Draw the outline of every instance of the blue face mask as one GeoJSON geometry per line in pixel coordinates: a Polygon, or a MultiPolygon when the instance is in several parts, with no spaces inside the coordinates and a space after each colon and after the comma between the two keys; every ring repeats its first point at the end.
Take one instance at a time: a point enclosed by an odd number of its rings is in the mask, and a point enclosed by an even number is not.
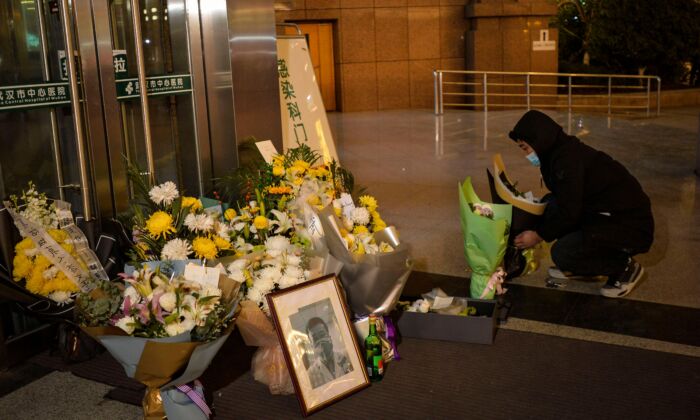
{"type": "Polygon", "coordinates": [[[536,167],[539,167],[540,165],[540,161],[536,153],[533,150],[533,152],[527,155],[526,157],[531,164],[536,167]]]}

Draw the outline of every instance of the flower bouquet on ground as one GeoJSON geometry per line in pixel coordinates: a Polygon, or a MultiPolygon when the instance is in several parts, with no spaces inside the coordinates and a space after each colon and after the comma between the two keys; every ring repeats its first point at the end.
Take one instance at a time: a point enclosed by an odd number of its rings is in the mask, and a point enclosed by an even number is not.
{"type": "Polygon", "coordinates": [[[470,287],[470,297],[480,299],[493,299],[504,279],[503,272],[499,269],[504,257],[508,242],[511,218],[512,205],[486,203],[479,199],[474,190],[471,181],[471,177],[467,177],[463,184],[458,185],[458,189],[460,205],[461,225],[463,230],[466,259],[472,271],[470,287]]]}
{"type": "Polygon", "coordinates": [[[523,193],[517,189],[517,182],[512,182],[507,175],[504,162],[500,154],[493,155],[494,172],[495,176],[487,170],[488,178],[493,202],[499,204],[509,204],[513,206],[510,240],[504,259],[504,267],[509,279],[529,274],[537,270],[539,263],[537,249],[518,250],[512,243],[516,236],[523,231],[535,229],[545,210],[547,204],[535,196],[529,191],[523,193]]]}
{"type": "Polygon", "coordinates": [[[102,343],[117,361],[124,367],[126,374],[148,387],[143,402],[144,418],[161,419],[165,416],[172,419],[186,419],[208,418],[211,412],[205,402],[201,385],[197,380],[206,369],[233,329],[237,309],[240,284],[223,275],[218,276],[218,283],[209,278],[189,278],[174,275],[166,276],[157,269],[153,271],[146,267],[123,277],[123,282],[102,282],[92,292],[79,294],[76,304],[76,320],[83,330],[102,343]]]}
{"type": "Polygon", "coordinates": [[[411,270],[411,265],[408,247],[399,240],[398,233],[393,226],[387,227],[377,211],[377,201],[372,196],[362,196],[359,200],[359,206],[355,206],[350,194],[346,194],[319,213],[327,245],[332,255],[343,263],[340,278],[348,297],[349,305],[356,317],[364,317],[370,314],[386,315],[394,308],[402,292],[411,270]]]}
{"type": "Polygon", "coordinates": [[[125,271],[130,274],[134,269],[145,265],[153,269],[161,267],[163,271],[170,271],[180,275],[189,262],[200,263],[205,260],[214,266],[218,258],[235,255],[237,251],[232,241],[231,219],[236,212],[231,209],[224,213],[217,207],[215,212],[205,209],[201,199],[182,195],[175,183],[169,181],[149,188],[147,181],[139,172],[137,168],[129,166],[129,177],[134,187],[134,198],[131,204],[130,218],[133,241],[133,245],[128,253],[130,264],[125,271]]]}
{"type": "MultiPolygon", "coordinates": [[[[7,281],[3,284],[2,291],[9,298],[25,304],[30,311],[39,315],[66,315],[73,309],[72,301],[79,291],[87,292],[92,288],[95,281],[108,279],[102,263],[91,248],[83,232],[76,226],[68,203],[57,200],[50,200],[30,182],[27,190],[19,196],[11,196],[10,201],[6,201],[0,212],[0,238],[2,244],[2,264],[0,275],[7,280],[11,275],[14,285],[7,281]],[[11,220],[17,228],[22,239],[16,240],[11,220]]],[[[112,241],[104,240],[103,245],[114,245],[114,241],[111,237],[112,241]]],[[[109,259],[110,251],[100,253],[109,259]]]]}
{"type": "Polygon", "coordinates": [[[253,358],[251,368],[254,378],[268,386],[272,394],[290,394],[294,393],[291,377],[285,364],[284,357],[274,326],[269,316],[269,310],[265,296],[271,292],[287,288],[311,279],[311,273],[308,269],[308,260],[304,253],[304,247],[298,243],[292,243],[290,238],[280,235],[267,237],[265,244],[254,247],[255,251],[237,259],[227,266],[228,274],[232,279],[243,282],[245,291],[237,324],[246,345],[259,347],[253,358]]]}

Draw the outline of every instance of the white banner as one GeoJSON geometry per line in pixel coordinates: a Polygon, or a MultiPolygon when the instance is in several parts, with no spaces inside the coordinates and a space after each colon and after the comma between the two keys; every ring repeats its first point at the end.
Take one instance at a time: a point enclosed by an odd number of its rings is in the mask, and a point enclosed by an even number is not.
{"type": "Polygon", "coordinates": [[[306,144],[314,150],[321,154],[325,163],[329,163],[338,157],[320,92],[306,42],[304,37],[293,38],[278,38],[277,43],[280,101],[282,119],[283,145],[285,150],[296,147],[297,143],[306,144]]]}
{"type": "Polygon", "coordinates": [[[92,282],[88,273],[82,269],[79,263],[54,240],[46,231],[43,227],[25,218],[11,208],[8,202],[4,202],[6,207],[22,236],[31,239],[42,254],[53,264],[66,275],[66,277],[78,286],[81,291],[86,293],[92,290],[95,286],[92,282]]]}

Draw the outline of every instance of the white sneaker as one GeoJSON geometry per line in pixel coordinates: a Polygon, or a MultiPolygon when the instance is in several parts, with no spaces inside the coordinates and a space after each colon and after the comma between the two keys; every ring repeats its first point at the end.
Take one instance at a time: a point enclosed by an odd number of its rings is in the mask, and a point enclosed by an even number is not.
{"type": "Polygon", "coordinates": [[[576,279],[583,278],[580,276],[574,276],[572,273],[563,271],[559,269],[556,267],[549,267],[548,272],[549,277],[562,280],[572,279],[576,279]]]}
{"type": "Polygon", "coordinates": [[[614,278],[611,277],[607,282],[600,290],[601,295],[611,298],[617,298],[625,296],[630,293],[639,282],[644,273],[643,267],[631,257],[624,272],[620,275],[614,278]]]}

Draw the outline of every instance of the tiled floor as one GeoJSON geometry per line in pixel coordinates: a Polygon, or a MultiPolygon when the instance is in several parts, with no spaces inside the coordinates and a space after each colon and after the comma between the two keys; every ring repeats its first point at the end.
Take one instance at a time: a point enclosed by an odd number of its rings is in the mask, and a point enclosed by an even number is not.
{"type": "MultiPolygon", "coordinates": [[[[464,111],[449,111],[437,118],[428,110],[358,113],[332,113],[329,118],[342,163],[353,171],[357,182],[378,198],[384,219],[399,227],[403,240],[412,246],[417,270],[461,277],[467,276],[458,211],[457,184],[472,175],[477,192],[484,200],[489,198],[486,169],[492,167],[491,158],[494,153],[502,153],[510,177],[518,180],[521,187],[540,193],[539,172],[526,161],[518,148],[508,139],[507,134],[524,111],[520,110],[489,112],[487,118],[482,112],[464,111]]],[[[605,115],[573,115],[570,121],[567,113],[547,112],[567,130],[589,145],[606,152],[624,164],[640,181],[652,201],[657,226],[655,243],[650,252],[638,257],[648,274],[629,299],[700,308],[700,249],[700,179],[694,175],[698,137],[698,108],[664,110],[661,117],[608,119],[605,115]]],[[[597,294],[600,282],[568,281],[562,289],[597,294]]],[[[551,263],[545,260],[540,271],[515,282],[535,286],[545,286],[545,268],[551,263]]]]}

